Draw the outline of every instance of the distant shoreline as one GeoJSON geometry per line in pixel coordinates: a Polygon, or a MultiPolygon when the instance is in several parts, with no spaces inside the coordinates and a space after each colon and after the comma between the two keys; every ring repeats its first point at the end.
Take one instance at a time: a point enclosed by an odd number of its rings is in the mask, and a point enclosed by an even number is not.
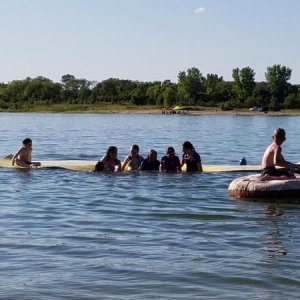
{"type": "MultiPolygon", "coordinates": [[[[75,107],[70,106],[66,107],[34,107],[31,109],[26,110],[22,110],[8,111],[9,110],[0,111],[0,113],[70,113],[93,114],[91,113],[100,114],[139,114],[158,115],[162,115],[162,112],[167,110],[163,108],[147,107],[128,107],[124,108],[120,106],[112,107],[96,107],[98,106],[90,107],[81,107],[80,105],[75,107]]],[[[189,115],[195,116],[210,115],[225,115],[248,116],[300,116],[300,109],[291,110],[271,111],[268,112],[250,111],[246,109],[239,109],[224,111],[219,108],[200,108],[202,109],[188,110],[180,110],[173,114],[163,114],[167,117],[171,117],[173,115],[182,115],[180,116],[189,115]]]]}

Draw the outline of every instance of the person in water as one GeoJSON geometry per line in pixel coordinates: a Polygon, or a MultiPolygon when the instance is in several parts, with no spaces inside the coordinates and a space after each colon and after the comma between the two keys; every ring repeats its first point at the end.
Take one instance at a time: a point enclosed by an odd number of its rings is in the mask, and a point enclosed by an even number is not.
{"type": "Polygon", "coordinates": [[[296,164],[291,163],[285,160],[282,154],[282,150],[281,146],[286,139],[285,130],[281,128],[277,128],[274,132],[272,136],[273,141],[267,148],[264,153],[262,161],[262,173],[261,171],[262,176],[261,180],[280,179],[295,178],[294,173],[300,173],[300,166],[296,164]],[[277,170],[276,166],[283,167],[278,169],[277,170]]]}
{"type": "Polygon", "coordinates": [[[128,171],[135,171],[139,170],[143,161],[144,160],[142,156],[139,155],[139,147],[138,145],[134,145],[131,147],[130,154],[125,159],[122,167],[122,171],[126,170],[126,167],[128,171]]]}
{"type": "Polygon", "coordinates": [[[35,168],[42,165],[41,164],[40,162],[32,162],[32,140],[29,138],[25,138],[22,143],[23,143],[23,145],[13,157],[12,160],[12,166],[16,165],[21,167],[28,168],[35,168]]]}
{"type": "MultiPolygon", "coordinates": [[[[103,164],[103,171],[114,172],[121,172],[121,162],[117,157],[117,155],[118,151],[116,146],[110,146],[107,150],[107,152],[105,156],[101,158],[100,162],[103,164]]],[[[97,166],[100,168],[101,168],[101,166],[97,166]]]]}
{"type": "Polygon", "coordinates": [[[93,172],[103,172],[104,170],[104,166],[103,162],[99,161],[98,160],[97,164],[96,164],[93,172]]]}
{"type": "Polygon", "coordinates": [[[143,161],[141,165],[141,170],[146,171],[159,171],[160,162],[161,161],[157,160],[157,151],[151,149],[148,154],[147,158],[144,160],[143,161]]]}
{"type": "Polygon", "coordinates": [[[182,146],[182,150],[183,152],[181,165],[182,167],[185,163],[186,165],[186,171],[189,172],[203,172],[203,170],[200,155],[195,151],[194,147],[191,142],[187,141],[185,141],[182,146]]]}
{"type": "Polygon", "coordinates": [[[181,172],[181,166],[180,162],[179,157],[175,155],[175,151],[173,147],[168,147],[166,150],[166,155],[162,157],[160,167],[160,171],[171,172],[181,172]]]}

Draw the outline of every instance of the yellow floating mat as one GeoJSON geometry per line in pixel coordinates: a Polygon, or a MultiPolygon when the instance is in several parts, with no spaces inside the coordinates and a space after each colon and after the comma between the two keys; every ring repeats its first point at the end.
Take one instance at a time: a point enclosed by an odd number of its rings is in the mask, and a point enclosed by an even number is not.
{"type": "MultiPolygon", "coordinates": [[[[44,161],[40,161],[41,165],[41,166],[37,167],[38,169],[43,168],[57,168],[73,170],[86,171],[90,171],[94,170],[94,168],[97,162],[96,161],[76,160],[48,160],[44,161]]],[[[11,168],[26,169],[26,168],[18,166],[12,166],[12,162],[10,157],[0,158],[0,167],[5,168],[11,168]]]]}
{"type": "MultiPolygon", "coordinates": [[[[44,161],[40,161],[41,165],[38,169],[43,168],[57,168],[73,170],[84,171],[93,171],[97,161],[77,160],[46,160],[44,161]]],[[[206,172],[251,172],[249,171],[258,172],[262,169],[260,165],[242,165],[244,166],[236,165],[203,165],[203,171],[206,172]]],[[[12,157],[8,156],[0,159],[0,167],[5,168],[23,168],[21,167],[13,167],[11,163],[11,158],[12,157]]]]}
{"type": "Polygon", "coordinates": [[[260,172],[261,170],[261,165],[203,165],[203,171],[206,172],[251,172],[249,171],[256,172],[260,172]]]}

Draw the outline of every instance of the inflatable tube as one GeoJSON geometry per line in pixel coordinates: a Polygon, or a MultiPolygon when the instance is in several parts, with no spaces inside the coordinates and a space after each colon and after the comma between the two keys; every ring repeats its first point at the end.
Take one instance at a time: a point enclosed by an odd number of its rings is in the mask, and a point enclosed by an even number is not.
{"type": "Polygon", "coordinates": [[[295,179],[259,181],[260,175],[255,175],[245,176],[237,178],[231,182],[228,188],[229,194],[234,197],[241,198],[279,198],[300,197],[300,175],[296,175],[295,179]]]}

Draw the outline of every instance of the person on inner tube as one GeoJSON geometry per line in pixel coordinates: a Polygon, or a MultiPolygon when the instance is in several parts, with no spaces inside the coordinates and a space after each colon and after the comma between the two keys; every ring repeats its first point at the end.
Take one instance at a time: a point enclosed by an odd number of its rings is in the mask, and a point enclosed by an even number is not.
{"type": "Polygon", "coordinates": [[[261,174],[264,176],[260,179],[266,180],[275,179],[279,179],[279,177],[283,177],[280,179],[290,179],[295,178],[294,173],[300,173],[300,166],[296,164],[291,163],[285,160],[282,154],[282,150],[281,146],[286,139],[285,130],[281,128],[277,128],[274,132],[272,136],[273,141],[267,148],[264,153],[262,161],[262,170],[261,174]],[[281,167],[283,168],[276,168],[276,166],[281,167]]]}

